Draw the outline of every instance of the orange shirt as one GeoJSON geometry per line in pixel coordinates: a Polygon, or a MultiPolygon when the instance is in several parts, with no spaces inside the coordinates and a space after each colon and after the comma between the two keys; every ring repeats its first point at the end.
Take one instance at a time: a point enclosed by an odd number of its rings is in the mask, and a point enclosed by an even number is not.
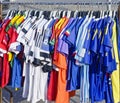
{"type": "MultiPolygon", "coordinates": [[[[55,45],[54,50],[53,63],[55,65],[59,68],[67,69],[67,64],[66,57],[62,54],[57,51],[58,43],[58,38],[60,33],[67,24],[69,20],[69,19],[65,17],[61,19],[63,19],[63,21],[61,21],[61,24],[59,24],[58,28],[55,29],[55,45]]],[[[56,25],[57,25],[57,24],[56,23],[56,25]]]]}
{"type": "Polygon", "coordinates": [[[66,86],[67,82],[66,79],[67,65],[67,61],[65,56],[59,52],[57,50],[58,42],[58,38],[60,33],[67,24],[69,20],[69,19],[65,17],[61,19],[60,22],[57,22],[59,23],[55,25],[55,44],[54,51],[53,60],[53,64],[57,66],[59,68],[58,75],[58,85],[57,90],[56,103],[69,103],[69,92],[66,91],[66,86]]]}

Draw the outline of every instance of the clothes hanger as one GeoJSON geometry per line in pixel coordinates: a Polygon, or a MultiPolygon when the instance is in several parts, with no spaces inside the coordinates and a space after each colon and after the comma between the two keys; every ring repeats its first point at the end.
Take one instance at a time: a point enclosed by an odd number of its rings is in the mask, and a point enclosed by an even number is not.
{"type": "Polygon", "coordinates": [[[54,12],[53,10],[53,15],[52,15],[55,19],[56,17],[57,10],[55,10],[54,12]]]}
{"type": "Polygon", "coordinates": [[[61,9],[60,18],[62,18],[63,13],[63,9],[62,11],[61,9]]]}
{"type": "Polygon", "coordinates": [[[30,10],[28,16],[29,17],[33,17],[35,12],[35,10],[30,10]]]}
{"type": "Polygon", "coordinates": [[[24,11],[21,11],[21,15],[23,16],[26,10],[22,10],[24,11]]]}
{"type": "Polygon", "coordinates": [[[59,18],[61,18],[61,14],[63,10],[59,10],[59,18]]]}
{"type": "Polygon", "coordinates": [[[94,17],[93,16],[93,12],[94,14],[93,9],[90,14],[90,18],[94,17]]]}
{"type": "Polygon", "coordinates": [[[50,11],[47,11],[46,16],[47,16],[47,20],[51,19],[50,18],[50,11]]]}
{"type": "Polygon", "coordinates": [[[106,11],[103,10],[101,16],[101,20],[104,16],[104,12],[106,11]]]}
{"type": "Polygon", "coordinates": [[[52,13],[52,17],[55,17],[56,12],[55,9],[52,13]]]}
{"type": "Polygon", "coordinates": [[[78,15],[78,11],[77,9],[74,13],[74,17],[77,17],[78,15]]]}
{"type": "MultiPolygon", "coordinates": [[[[75,16],[74,15],[75,11],[71,11],[71,15],[70,16],[71,18],[75,16]]],[[[78,16],[77,14],[76,16],[78,16]]]]}
{"type": "Polygon", "coordinates": [[[21,10],[20,9],[17,13],[17,14],[21,14],[21,10]]]}
{"type": "Polygon", "coordinates": [[[78,11],[77,16],[77,17],[81,18],[82,16],[83,11],[78,11]]]}
{"type": "Polygon", "coordinates": [[[35,16],[37,16],[38,10],[35,10],[34,15],[35,16]]]}
{"type": "Polygon", "coordinates": [[[35,16],[35,10],[32,10],[31,15],[32,17],[35,16]]]}
{"type": "Polygon", "coordinates": [[[64,9],[62,17],[66,17],[65,16],[66,11],[64,9]]]}
{"type": "Polygon", "coordinates": [[[112,18],[115,19],[117,12],[115,7],[112,9],[114,9],[112,13],[112,18]]]}
{"type": "Polygon", "coordinates": [[[38,18],[39,14],[39,11],[37,10],[35,10],[34,15],[35,16],[38,18]]]}
{"type": "Polygon", "coordinates": [[[95,14],[96,18],[100,18],[100,11],[96,11],[96,16],[95,14]]]}
{"type": "Polygon", "coordinates": [[[30,13],[31,15],[32,10],[29,10],[27,17],[30,17],[30,13]]]}
{"type": "Polygon", "coordinates": [[[116,14],[116,10],[113,10],[112,13],[112,18],[115,19],[116,14]]]}
{"type": "Polygon", "coordinates": [[[43,17],[44,19],[43,11],[42,9],[39,13],[38,19],[39,18],[43,17]]]}
{"type": "Polygon", "coordinates": [[[100,18],[102,18],[102,15],[103,11],[101,9],[100,14],[100,18]]]}
{"type": "Polygon", "coordinates": [[[25,18],[27,18],[29,13],[29,10],[25,10],[24,14],[25,18]]]}
{"type": "Polygon", "coordinates": [[[55,14],[55,18],[60,18],[59,10],[57,10],[55,14]]]}
{"type": "Polygon", "coordinates": [[[109,17],[112,17],[112,10],[109,10],[109,14],[108,12],[109,17]]]}
{"type": "Polygon", "coordinates": [[[108,10],[103,12],[105,13],[104,14],[103,18],[108,16],[108,10]]]}
{"type": "Polygon", "coordinates": [[[10,13],[9,17],[10,19],[14,17],[13,16],[14,11],[13,9],[10,13]]]}
{"type": "Polygon", "coordinates": [[[65,17],[67,17],[67,10],[65,13],[65,17]]]}
{"type": "Polygon", "coordinates": [[[67,11],[67,18],[70,18],[71,14],[71,11],[69,11],[71,10],[67,11]]]}
{"type": "Polygon", "coordinates": [[[82,14],[83,16],[83,11],[79,11],[78,13],[78,17],[83,17],[82,14]]]}
{"type": "Polygon", "coordinates": [[[61,10],[65,8],[61,7],[61,5],[57,5],[59,6],[55,9],[57,9],[56,16],[54,17],[59,18],[60,18],[62,14],[62,11],[64,10],[61,10]]]}
{"type": "Polygon", "coordinates": [[[89,17],[91,13],[90,9],[87,14],[87,17],[89,17]]]}
{"type": "Polygon", "coordinates": [[[52,10],[50,13],[50,18],[52,18],[53,12],[52,10]]]}
{"type": "Polygon", "coordinates": [[[5,18],[5,19],[9,18],[9,17],[11,10],[9,10],[5,18]]]}

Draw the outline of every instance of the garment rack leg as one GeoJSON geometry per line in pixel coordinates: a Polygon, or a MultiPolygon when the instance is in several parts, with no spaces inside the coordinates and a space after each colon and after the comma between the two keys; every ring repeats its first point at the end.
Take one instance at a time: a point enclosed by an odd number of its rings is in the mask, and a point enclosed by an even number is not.
{"type": "Polygon", "coordinates": [[[0,88],[0,103],[2,103],[2,88],[0,88]]]}

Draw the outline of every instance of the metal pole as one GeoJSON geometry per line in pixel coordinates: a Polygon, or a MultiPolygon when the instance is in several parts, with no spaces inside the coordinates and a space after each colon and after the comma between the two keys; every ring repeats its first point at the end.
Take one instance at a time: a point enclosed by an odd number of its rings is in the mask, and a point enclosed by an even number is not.
{"type": "Polygon", "coordinates": [[[31,4],[36,5],[78,5],[76,4],[83,5],[110,5],[115,4],[113,5],[118,5],[119,2],[118,1],[114,2],[111,2],[111,0],[107,0],[107,2],[24,2],[26,1],[22,2],[0,2],[3,4],[22,4],[20,5],[25,4],[31,5],[29,4],[33,5],[31,4]]]}
{"type": "Polygon", "coordinates": [[[2,88],[0,88],[0,103],[2,103],[2,88]]]}

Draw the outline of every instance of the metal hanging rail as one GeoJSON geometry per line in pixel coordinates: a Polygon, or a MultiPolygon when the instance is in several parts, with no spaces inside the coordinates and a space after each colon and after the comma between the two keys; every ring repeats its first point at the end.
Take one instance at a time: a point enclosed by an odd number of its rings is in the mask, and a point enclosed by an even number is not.
{"type": "Polygon", "coordinates": [[[120,2],[2,2],[1,0],[0,4],[26,4],[33,5],[31,4],[36,5],[79,5],[77,4],[82,5],[116,5],[120,4],[120,2]]]}

